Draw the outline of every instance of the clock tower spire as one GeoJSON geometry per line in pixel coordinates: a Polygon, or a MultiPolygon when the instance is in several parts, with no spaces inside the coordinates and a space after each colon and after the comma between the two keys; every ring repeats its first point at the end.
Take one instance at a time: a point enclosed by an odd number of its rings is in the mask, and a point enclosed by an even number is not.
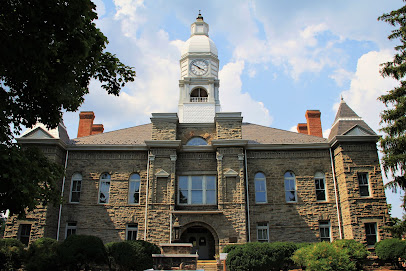
{"type": "Polygon", "coordinates": [[[209,25],[203,19],[200,10],[197,19],[191,26],[191,36],[186,42],[181,54],[180,64],[181,74],[181,78],[179,82],[180,93],[179,98],[179,121],[182,123],[207,123],[214,122],[215,113],[220,111],[219,92],[219,82],[218,78],[219,62],[217,49],[214,43],[209,37],[209,25]]]}

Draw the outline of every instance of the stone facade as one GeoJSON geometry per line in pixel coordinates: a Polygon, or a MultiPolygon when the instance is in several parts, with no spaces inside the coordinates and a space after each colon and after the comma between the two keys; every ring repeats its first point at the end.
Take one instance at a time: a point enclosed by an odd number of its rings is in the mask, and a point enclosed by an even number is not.
{"type": "MultiPolygon", "coordinates": [[[[216,124],[179,124],[173,115],[153,116],[151,140],[147,142],[148,147],[138,150],[107,150],[100,146],[95,150],[67,145],[65,149],[47,146],[43,148],[45,153],[62,163],[68,151],[68,156],[59,234],[59,239],[63,240],[67,234],[66,227],[69,222],[76,222],[76,233],[96,235],[108,242],[126,239],[126,227],[130,224],[138,226],[137,238],[158,244],[176,242],[172,226],[176,219],[181,225],[181,235],[187,239],[197,231],[203,231],[202,236],[210,236],[207,240],[210,257],[220,252],[224,245],[258,240],[258,225],[267,225],[268,241],[320,242],[320,221],[329,222],[330,239],[348,238],[367,243],[364,223],[376,223],[378,240],[386,237],[383,231],[388,215],[378,156],[375,142],[346,141],[312,147],[299,145],[288,147],[279,145],[258,147],[259,144],[251,144],[243,136],[241,118],[225,114],[218,116],[216,124]],[[180,204],[180,176],[216,176],[216,198],[214,204],[180,204]],[[284,176],[285,172],[292,172],[295,177],[297,199],[293,202],[286,202],[284,176]],[[129,204],[129,177],[135,173],[140,175],[139,203],[129,204]],[[111,177],[108,204],[99,204],[100,176],[107,172],[111,177]],[[255,176],[259,171],[265,175],[266,202],[256,202],[255,176]],[[82,177],[79,203],[70,203],[72,176],[78,172],[82,177]],[[360,197],[357,172],[366,172],[369,177],[370,197],[360,197]],[[325,200],[317,200],[315,178],[316,172],[323,173],[325,182],[325,200]],[[197,136],[207,141],[207,146],[189,146],[187,141],[197,136]]],[[[28,215],[26,221],[19,221],[14,217],[7,222],[6,237],[18,237],[19,224],[32,223],[31,241],[43,236],[56,238],[58,215],[58,207],[39,207],[36,211],[28,215]]]]}
{"type": "MultiPolygon", "coordinates": [[[[28,144],[38,146],[52,159],[66,166],[66,178],[59,183],[64,196],[61,208],[40,206],[23,221],[13,217],[8,220],[5,236],[19,238],[22,225],[31,225],[30,242],[44,236],[64,240],[70,233],[96,235],[106,242],[137,238],[158,244],[180,242],[191,243],[201,259],[212,259],[228,244],[260,241],[265,242],[283,241],[306,242],[332,241],[339,238],[354,239],[370,245],[386,237],[383,229],[388,219],[388,214],[376,144],[378,137],[373,130],[342,101],[328,140],[322,137],[320,110],[307,110],[306,115],[307,124],[298,124],[298,133],[242,122],[241,112],[219,112],[217,66],[203,67],[195,66],[205,73],[182,77],[180,88],[179,117],[177,113],[152,113],[151,123],[102,134],[102,126],[93,124],[94,112],[83,112],[80,116],[78,139],[69,139],[63,125],[58,126],[59,130],[49,133],[41,126],[35,126],[18,140],[23,147],[28,144]],[[205,95],[192,98],[184,82],[201,89],[205,95]],[[184,110],[183,105],[193,103],[191,107],[184,110]]],[[[206,32],[199,36],[193,34],[186,44],[194,50],[182,53],[181,66],[184,76],[191,67],[184,64],[196,59],[203,62],[210,58],[218,59],[214,43],[206,36],[206,32]]],[[[199,14],[195,25],[203,23],[203,17],[199,14]]]]}

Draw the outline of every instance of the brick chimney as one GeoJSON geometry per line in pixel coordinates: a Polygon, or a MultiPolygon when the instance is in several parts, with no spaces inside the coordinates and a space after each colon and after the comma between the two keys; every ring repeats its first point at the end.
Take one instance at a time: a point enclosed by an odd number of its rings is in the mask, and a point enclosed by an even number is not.
{"type": "Polygon", "coordinates": [[[93,124],[94,119],[95,117],[94,112],[90,111],[84,111],[79,113],[79,125],[77,137],[81,137],[98,134],[103,133],[104,129],[102,124],[93,124]]]}
{"type": "Polygon", "coordinates": [[[307,123],[300,123],[297,125],[297,129],[298,133],[307,134],[308,134],[307,123]]]}
{"type": "Polygon", "coordinates": [[[297,126],[297,130],[299,133],[306,134],[319,137],[323,137],[322,133],[321,120],[320,115],[321,117],[321,112],[318,110],[307,110],[305,115],[307,120],[307,123],[299,123],[297,126]]]}

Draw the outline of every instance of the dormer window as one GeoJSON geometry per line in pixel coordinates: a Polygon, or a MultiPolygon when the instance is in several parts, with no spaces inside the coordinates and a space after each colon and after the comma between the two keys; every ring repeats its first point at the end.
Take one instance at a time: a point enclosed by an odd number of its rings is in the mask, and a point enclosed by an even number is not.
{"type": "Polygon", "coordinates": [[[207,102],[208,100],[208,96],[207,91],[203,88],[196,88],[191,92],[190,97],[190,102],[207,102]]]}
{"type": "Polygon", "coordinates": [[[186,144],[186,145],[191,146],[198,146],[207,145],[208,143],[203,138],[199,137],[194,137],[190,139],[186,144]]]}

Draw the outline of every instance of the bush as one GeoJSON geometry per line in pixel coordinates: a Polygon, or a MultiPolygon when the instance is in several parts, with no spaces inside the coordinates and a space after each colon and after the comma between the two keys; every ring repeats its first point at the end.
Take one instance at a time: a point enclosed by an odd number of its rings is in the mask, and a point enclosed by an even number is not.
{"type": "Polygon", "coordinates": [[[47,238],[40,238],[34,242],[30,245],[27,252],[26,263],[25,268],[29,271],[55,270],[58,270],[58,262],[57,251],[59,243],[55,239],[47,238]]]}
{"type": "Polygon", "coordinates": [[[386,239],[379,242],[375,245],[375,251],[378,258],[386,262],[388,262],[396,265],[400,267],[399,257],[403,262],[406,258],[406,241],[400,240],[396,238],[392,238],[394,239],[386,239]]]}
{"type": "Polygon", "coordinates": [[[226,262],[229,269],[234,271],[251,270],[267,271],[270,270],[287,270],[292,263],[291,256],[297,248],[296,244],[288,242],[277,242],[273,243],[249,243],[242,245],[235,245],[227,248],[228,254],[226,262]]]}
{"type": "Polygon", "coordinates": [[[7,238],[5,239],[0,239],[0,270],[12,270],[17,269],[21,266],[24,255],[24,245],[20,241],[16,239],[7,238]]]}
{"type": "Polygon", "coordinates": [[[351,261],[355,263],[356,265],[357,270],[362,270],[362,266],[365,262],[369,253],[366,248],[363,244],[357,241],[348,239],[344,239],[340,240],[337,240],[333,242],[334,246],[340,249],[346,250],[346,252],[349,256],[351,261]]]}
{"type": "Polygon", "coordinates": [[[70,270],[80,270],[82,269],[87,270],[94,264],[98,264],[107,263],[107,254],[105,248],[101,239],[95,236],[81,235],[71,235],[61,243],[58,249],[59,260],[62,265],[70,270]]]}
{"type": "Polygon", "coordinates": [[[325,242],[321,242],[310,246],[304,247],[296,251],[292,257],[293,261],[297,264],[305,268],[310,271],[354,271],[358,270],[355,263],[350,260],[350,257],[346,249],[342,249],[330,243],[325,242]]]}
{"type": "Polygon", "coordinates": [[[239,246],[241,246],[241,244],[228,244],[230,245],[226,245],[223,249],[223,253],[228,253],[232,250],[239,246]]]}
{"type": "Polygon", "coordinates": [[[129,270],[142,271],[152,267],[152,254],[159,254],[160,250],[157,246],[148,242],[140,240],[136,240],[132,241],[128,241],[116,242],[106,244],[106,248],[108,253],[109,259],[109,263],[110,269],[116,269],[125,271],[129,270]]]}

